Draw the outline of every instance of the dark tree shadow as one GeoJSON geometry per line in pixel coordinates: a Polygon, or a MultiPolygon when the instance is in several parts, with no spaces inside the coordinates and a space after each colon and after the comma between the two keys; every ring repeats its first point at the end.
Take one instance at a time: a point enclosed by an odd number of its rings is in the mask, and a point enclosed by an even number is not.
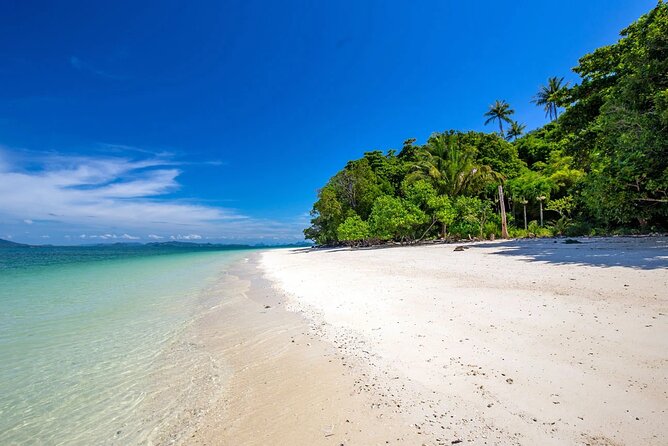
{"type": "Polygon", "coordinates": [[[611,237],[589,238],[574,238],[578,243],[567,243],[564,238],[552,239],[525,239],[493,242],[468,245],[472,248],[487,248],[494,247],[499,248],[493,255],[527,257],[526,261],[538,261],[559,264],[577,264],[591,266],[608,267],[619,266],[645,270],[668,268],[668,237],[660,237],[611,237]]]}
{"type": "Polygon", "coordinates": [[[604,267],[620,266],[638,269],[668,269],[668,236],[627,236],[625,237],[597,237],[529,239],[499,240],[493,242],[473,243],[468,241],[450,242],[435,242],[416,245],[389,244],[360,247],[305,247],[291,250],[291,254],[306,254],[312,252],[327,252],[376,250],[415,246],[430,246],[444,244],[444,249],[460,246],[467,248],[498,248],[492,255],[524,257],[527,262],[539,261],[557,264],[575,264],[604,267]],[[574,240],[578,243],[568,243],[567,240],[574,240]]]}

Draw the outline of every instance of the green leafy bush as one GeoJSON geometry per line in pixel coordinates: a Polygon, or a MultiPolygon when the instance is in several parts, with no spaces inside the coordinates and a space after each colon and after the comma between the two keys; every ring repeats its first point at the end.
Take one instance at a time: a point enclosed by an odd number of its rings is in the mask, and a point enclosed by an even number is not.
{"type": "Polygon", "coordinates": [[[529,236],[529,232],[528,231],[521,228],[511,227],[513,228],[509,228],[509,236],[512,238],[525,238],[529,236]]]}
{"type": "Polygon", "coordinates": [[[482,200],[476,197],[458,196],[454,202],[454,209],[456,213],[455,222],[453,226],[453,231],[461,236],[468,235],[480,237],[484,237],[484,226],[492,214],[492,204],[487,200],[482,200]]]}
{"type": "Polygon", "coordinates": [[[492,236],[496,237],[500,237],[501,235],[501,227],[499,223],[492,221],[488,221],[490,222],[485,223],[483,230],[483,234],[485,238],[490,239],[492,238],[492,236]]]}
{"type": "Polygon", "coordinates": [[[369,238],[371,234],[369,224],[363,220],[356,213],[355,215],[348,217],[344,222],[339,225],[337,231],[339,241],[352,242],[356,242],[363,241],[369,238]]]}
{"type": "Polygon", "coordinates": [[[567,231],[570,224],[570,219],[564,216],[555,221],[550,224],[550,230],[554,236],[560,236],[565,235],[567,231]]]}
{"type": "Polygon", "coordinates": [[[537,237],[548,237],[552,236],[552,232],[550,229],[540,226],[537,221],[531,221],[528,225],[528,231],[527,229],[528,234],[537,237]]]}
{"type": "Polygon", "coordinates": [[[576,221],[569,224],[566,228],[564,234],[568,236],[590,236],[596,234],[591,224],[587,222],[583,221],[576,221]]]}
{"type": "Polygon", "coordinates": [[[415,238],[420,226],[428,222],[428,218],[426,214],[414,204],[396,197],[386,196],[382,196],[376,200],[373,206],[369,221],[372,235],[377,238],[383,240],[415,238]]]}

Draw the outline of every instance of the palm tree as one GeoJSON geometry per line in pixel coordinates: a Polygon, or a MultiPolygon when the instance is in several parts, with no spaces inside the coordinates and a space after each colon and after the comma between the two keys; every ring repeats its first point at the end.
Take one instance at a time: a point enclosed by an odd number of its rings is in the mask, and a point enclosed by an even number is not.
{"type": "Polygon", "coordinates": [[[420,155],[420,159],[416,164],[416,170],[412,175],[419,177],[429,177],[439,193],[452,197],[464,194],[477,194],[489,182],[500,178],[499,174],[495,172],[488,165],[481,165],[476,162],[474,150],[462,143],[460,134],[450,130],[450,132],[432,135],[420,155]]]}
{"type": "Polygon", "coordinates": [[[523,134],[526,127],[526,125],[518,123],[517,121],[512,121],[511,126],[506,135],[506,139],[509,140],[515,140],[515,139],[523,134]]]}
{"type": "Polygon", "coordinates": [[[547,117],[548,117],[552,120],[557,119],[558,115],[558,110],[560,102],[560,98],[564,91],[568,86],[569,82],[563,83],[564,78],[550,77],[547,84],[540,87],[539,91],[531,102],[535,103],[538,106],[543,106],[547,117]]]}
{"type": "Polygon", "coordinates": [[[500,101],[496,100],[494,104],[491,105],[489,109],[484,115],[484,116],[489,118],[485,121],[485,125],[498,120],[500,133],[503,137],[504,132],[503,129],[503,122],[511,123],[510,115],[514,113],[510,106],[505,100],[500,101]]]}

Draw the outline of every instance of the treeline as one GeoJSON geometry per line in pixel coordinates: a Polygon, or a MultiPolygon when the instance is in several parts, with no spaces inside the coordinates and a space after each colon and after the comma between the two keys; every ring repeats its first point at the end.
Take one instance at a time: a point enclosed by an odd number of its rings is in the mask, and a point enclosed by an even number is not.
{"type": "Polygon", "coordinates": [[[512,120],[513,110],[506,101],[496,101],[484,115],[486,124],[498,125],[498,133],[448,131],[433,134],[423,146],[412,139],[405,141],[401,150],[367,152],[361,159],[351,161],[321,188],[311,213],[311,226],[304,231],[305,237],[323,245],[344,243],[364,244],[387,240],[407,242],[440,237],[468,237],[487,238],[501,234],[497,185],[505,188],[510,236],[585,235],[663,231],[668,227],[668,5],[661,0],[655,8],[623,31],[619,41],[582,57],[574,70],[580,77],[580,82],[572,86],[557,77],[550,78],[531,101],[544,109],[551,122],[524,135],[524,125],[512,120]]]}

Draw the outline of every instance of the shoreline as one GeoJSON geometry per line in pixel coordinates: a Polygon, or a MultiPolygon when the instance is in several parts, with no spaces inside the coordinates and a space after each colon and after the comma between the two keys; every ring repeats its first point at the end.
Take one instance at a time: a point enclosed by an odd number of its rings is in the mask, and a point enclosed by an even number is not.
{"type": "Polygon", "coordinates": [[[259,269],[259,254],[254,254],[245,262],[237,263],[227,271],[210,298],[219,302],[197,320],[192,341],[214,358],[218,358],[228,373],[224,379],[207,386],[209,394],[218,384],[220,391],[200,412],[187,416],[190,420],[181,422],[181,426],[191,426],[190,430],[176,436],[164,435],[158,444],[170,443],[170,439],[197,445],[211,444],[232,445],[298,444],[321,445],[360,444],[422,444],[421,436],[400,413],[387,413],[384,417],[370,416],[369,410],[384,403],[364,389],[367,382],[359,372],[365,367],[354,358],[341,353],[339,348],[321,337],[317,326],[301,315],[287,310],[285,296],[275,290],[275,284],[264,278],[264,272],[259,269]]]}
{"type": "Polygon", "coordinates": [[[181,411],[151,439],[151,444],[237,445],[292,444],[326,445],[383,444],[449,445],[454,444],[589,444],[593,445],[660,444],[668,432],[661,423],[668,406],[668,382],[664,373],[668,366],[668,300],[661,293],[668,285],[668,238],[636,239],[616,238],[571,245],[542,240],[482,242],[469,244],[463,252],[454,251],[453,244],[401,247],[390,250],[341,249],[331,250],[289,249],[260,251],[225,269],[218,281],[200,295],[205,311],[194,321],[178,360],[194,354],[206,360],[189,373],[195,394],[177,406],[181,411]]]}

